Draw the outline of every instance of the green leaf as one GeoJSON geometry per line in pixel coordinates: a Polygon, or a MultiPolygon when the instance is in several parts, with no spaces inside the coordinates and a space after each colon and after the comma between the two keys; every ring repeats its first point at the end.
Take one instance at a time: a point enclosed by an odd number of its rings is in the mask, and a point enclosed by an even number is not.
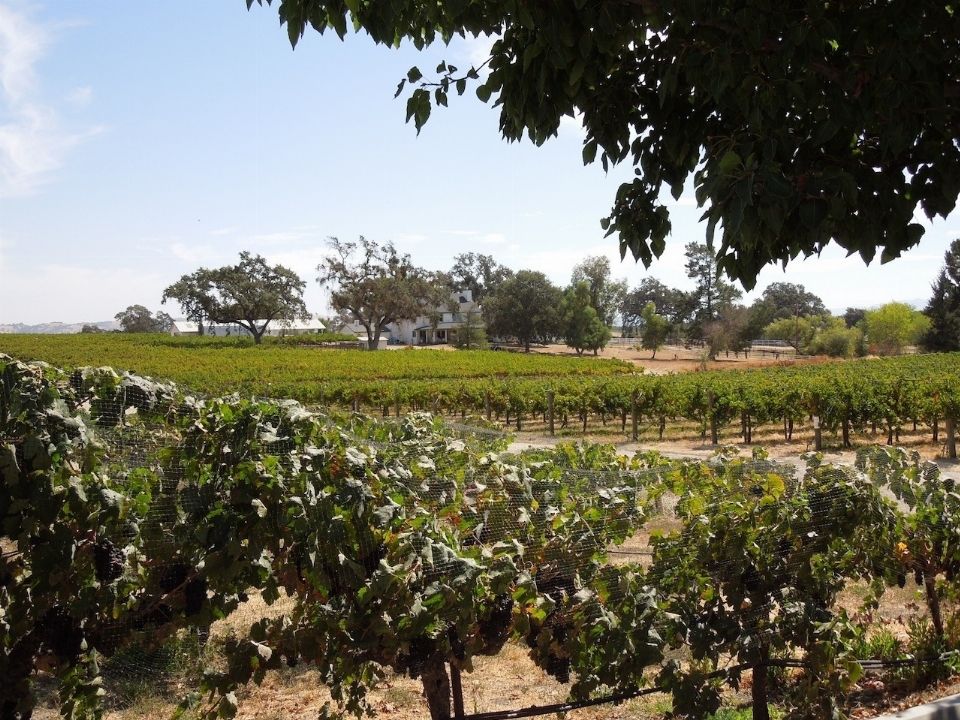
{"type": "Polygon", "coordinates": [[[822,200],[809,199],[801,202],[799,210],[801,220],[804,226],[811,230],[817,228],[827,217],[828,206],[826,202],[822,200]]]}
{"type": "Polygon", "coordinates": [[[733,151],[728,151],[719,162],[719,169],[725,174],[729,174],[743,162],[740,155],[733,151]]]}
{"type": "Polygon", "coordinates": [[[598,147],[598,143],[596,139],[585,142],[582,152],[584,166],[594,162],[598,147]]]}

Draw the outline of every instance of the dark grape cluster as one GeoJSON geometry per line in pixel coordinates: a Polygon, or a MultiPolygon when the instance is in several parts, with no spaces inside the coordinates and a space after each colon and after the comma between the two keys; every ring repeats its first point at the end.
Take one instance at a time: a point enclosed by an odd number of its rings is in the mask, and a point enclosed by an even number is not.
{"type": "Polygon", "coordinates": [[[83,630],[66,609],[61,606],[55,606],[46,611],[37,628],[41,631],[44,646],[55,655],[58,661],[66,663],[75,663],[82,653],[82,645],[84,638],[83,630]]]}
{"type": "Polygon", "coordinates": [[[103,584],[109,584],[123,575],[126,558],[123,550],[117,547],[110,540],[105,540],[94,546],[94,560],[96,579],[103,584]]]}
{"type": "Polygon", "coordinates": [[[482,652],[498,653],[509,636],[512,622],[513,610],[515,604],[513,599],[510,595],[505,593],[497,596],[491,605],[483,608],[478,624],[478,634],[483,643],[482,652]]]}
{"type": "Polygon", "coordinates": [[[174,562],[166,565],[162,567],[158,582],[161,589],[166,592],[171,592],[183,584],[187,580],[190,570],[186,564],[179,562],[174,562]]]}
{"type": "Polygon", "coordinates": [[[190,617],[199,613],[202,609],[203,605],[207,599],[207,581],[203,578],[194,578],[188,582],[184,590],[185,612],[185,617],[190,617]]]}
{"type": "Polygon", "coordinates": [[[428,661],[437,651],[436,641],[428,636],[419,636],[410,641],[408,653],[400,653],[395,664],[394,669],[399,672],[408,672],[411,678],[418,678],[428,661]]]}

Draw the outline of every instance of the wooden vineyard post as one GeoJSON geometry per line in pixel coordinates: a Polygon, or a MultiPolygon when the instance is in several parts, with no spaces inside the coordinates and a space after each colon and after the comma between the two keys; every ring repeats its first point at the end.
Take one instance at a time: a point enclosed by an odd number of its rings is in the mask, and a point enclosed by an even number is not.
{"type": "Polygon", "coordinates": [[[547,407],[549,430],[550,436],[555,436],[554,410],[554,391],[549,389],[546,393],[547,407]]]}
{"type": "Polygon", "coordinates": [[[454,718],[457,720],[462,720],[465,716],[461,675],[459,667],[453,663],[450,663],[450,676],[454,710],[454,718]]]}
{"type": "Polygon", "coordinates": [[[486,417],[487,421],[491,421],[491,399],[490,392],[486,390],[484,398],[484,404],[486,417]]]}
{"type": "Polygon", "coordinates": [[[947,416],[945,420],[947,455],[951,459],[957,459],[956,438],[956,420],[951,416],[947,416]]]}
{"type": "Polygon", "coordinates": [[[395,392],[395,416],[399,418],[401,413],[401,409],[400,398],[399,392],[395,392]]]}
{"type": "Polygon", "coordinates": [[[816,451],[822,451],[823,447],[822,438],[821,420],[819,408],[819,396],[815,393],[813,397],[814,411],[813,419],[814,431],[814,446],[816,451]]]}
{"type": "Polygon", "coordinates": [[[707,405],[711,438],[711,442],[714,446],[718,444],[718,434],[714,410],[714,396],[712,391],[707,391],[707,405]]]}
{"type": "Polygon", "coordinates": [[[633,442],[638,440],[638,427],[639,423],[638,402],[636,395],[633,395],[631,405],[632,438],[633,442]]]}

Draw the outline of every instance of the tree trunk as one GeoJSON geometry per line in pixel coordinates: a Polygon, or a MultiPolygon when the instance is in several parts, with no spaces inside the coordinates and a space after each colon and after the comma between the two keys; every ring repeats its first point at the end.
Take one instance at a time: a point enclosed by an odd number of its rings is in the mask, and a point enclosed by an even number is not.
{"type": "Polygon", "coordinates": [[[767,682],[769,655],[769,645],[762,645],[760,653],[760,665],[754,668],[753,672],[751,693],[752,697],[752,710],[753,720],[770,720],[769,710],[767,704],[767,682]]]}
{"type": "Polygon", "coordinates": [[[932,625],[938,638],[943,638],[944,632],[940,603],[936,588],[936,575],[932,572],[924,571],[923,576],[927,604],[930,612],[932,625]]]}
{"type": "Polygon", "coordinates": [[[449,720],[451,716],[451,687],[445,664],[441,655],[432,655],[423,668],[421,677],[424,689],[424,693],[430,712],[431,720],[449,720]]]}

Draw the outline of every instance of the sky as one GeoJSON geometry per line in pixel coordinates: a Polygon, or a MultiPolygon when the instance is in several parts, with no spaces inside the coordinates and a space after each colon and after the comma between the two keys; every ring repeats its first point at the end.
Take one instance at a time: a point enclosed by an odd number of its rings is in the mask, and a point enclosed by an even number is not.
{"type": "MultiPolygon", "coordinates": [[[[179,317],[179,307],[160,304],[164,288],[195,269],[235,264],[242,250],[294,269],[307,283],[305,298],[310,311],[328,314],[326,295],[315,279],[329,237],[390,242],[426,270],[448,270],[459,252],[485,253],[512,269],[542,270],[557,285],[568,285],[573,266],[589,256],[608,255],[616,278],[626,277],[631,288],[650,275],[673,287],[692,289],[684,270],[683,245],[706,238],[691,191],[669,205],[674,229],[663,256],[648,269],[620,256],[616,237],[605,237],[599,221],[610,212],[618,185],[632,178],[633,167],[621,166],[605,174],[599,163],[582,166],[582,131],[576,119],[565,119],[557,136],[538,148],[528,141],[508,143],[500,137],[497,111],[468,92],[435,112],[420,134],[405,119],[405,97],[393,99],[397,84],[414,64],[428,73],[443,59],[463,69],[484,59],[490,40],[461,41],[423,51],[377,47],[365,36],[308,33],[293,51],[273,7],[246,8],[244,0],[173,2],[0,0],[0,324],[105,321],[134,303],[179,317]]],[[[813,258],[763,270],[748,303],[772,282],[795,282],[821,297],[828,308],[870,307],[894,300],[924,304],[951,240],[960,237],[960,212],[930,224],[920,244],[893,263],[869,265],[832,248],[813,258]]]]}

